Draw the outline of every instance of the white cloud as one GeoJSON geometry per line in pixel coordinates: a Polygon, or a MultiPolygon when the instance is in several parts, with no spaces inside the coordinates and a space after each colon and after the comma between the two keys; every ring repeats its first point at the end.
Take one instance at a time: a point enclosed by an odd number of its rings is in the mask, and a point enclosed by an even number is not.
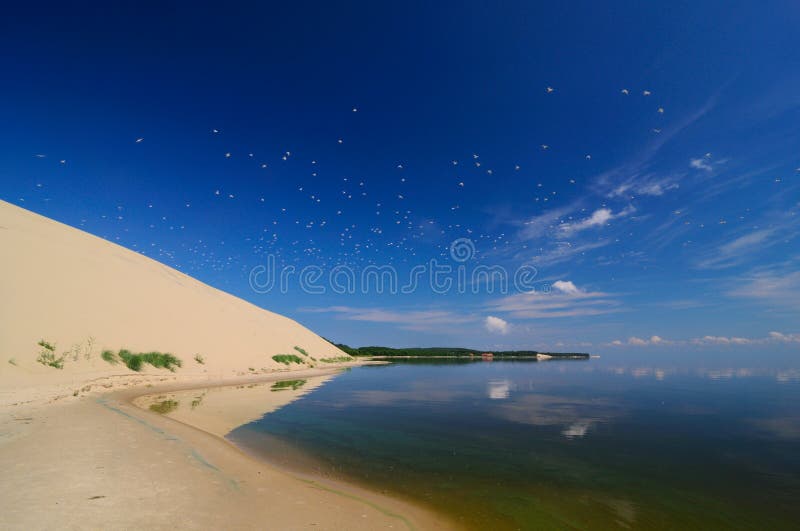
{"type": "Polygon", "coordinates": [[[694,158],[690,160],[690,167],[696,169],[700,169],[711,172],[713,169],[707,158],[694,158]]]}
{"type": "Polygon", "coordinates": [[[553,283],[552,286],[555,289],[565,294],[569,295],[574,294],[581,293],[581,290],[571,281],[566,281],[558,280],[553,283]]]}
{"type": "Polygon", "coordinates": [[[611,220],[629,215],[636,210],[632,207],[627,207],[614,215],[612,210],[608,208],[601,208],[596,210],[587,218],[581,221],[573,223],[564,223],[558,228],[562,234],[567,236],[590,228],[604,226],[611,220]]]}
{"type": "Polygon", "coordinates": [[[500,318],[493,316],[487,316],[484,323],[487,330],[491,333],[507,334],[509,330],[510,326],[508,322],[500,318]]]}
{"type": "Polygon", "coordinates": [[[778,332],[773,331],[768,334],[770,339],[778,342],[789,343],[795,342],[800,344],[800,334],[785,334],[778,332]]]}
{"type": "Polygon", "coordinates": [[[649,339],[645,339],[633,336],[626,341],[618,340],[614,340],[606,345],[618,347],[629,345],[637,347],[667,345],[684,345],[688,344],[702,346],[714,345],[719,346],[729,346],[752,345],[774,343],[800,343],[800,334],[786,334],[772,331],[768,336],[759,338],[748,338],[733,336],[723,336],[707,335],[687,340],[668,340],[656,335],[651,336],[649,339]]]}

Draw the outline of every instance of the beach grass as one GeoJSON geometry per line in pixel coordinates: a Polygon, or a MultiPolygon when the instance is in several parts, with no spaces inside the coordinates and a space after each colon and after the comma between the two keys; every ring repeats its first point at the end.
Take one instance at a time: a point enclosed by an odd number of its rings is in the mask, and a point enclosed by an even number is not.
{"type": "Polygon", "coordinates": [[[118,364],[120,360],[114,352],[110,350],[103,350],[101,354],[101,358],[105,361],[111,364],[118,364]]]}
{"type": "Polygon", "coordinates": [[[134,353],[126,349],[121,349],[116,353],[110,350],[104,350],[101,355],[102,359],[113,365],[121,361],[130,369],[137,372],[141,371],[145,364],[158,368],[164,368],[174,372],[178,368],[182,366],[182,361],[172,354],[153,351],[145,353],[134,353]]]}
{"type": "Polygon", "coordinates": [[[297,380],[288,380],[276,382],[270,387],[271,391],[296,390],[306,384],[307,380],[305,379],[299,379],[297,380]]]}
{"type": "Polygon", "coordinates": [[[327,363],[340,363],[353,361],[354,358],[353,358],[349,356],[339,356],[341,357],[326,358],[322,358],[320,361],[327,363]]]}
{"type": "Polygon", "coordinates": [[[297,346],[295,346],[294,349],[295,350],[304,356],[309,357],[309,355],[307,351],[301,347],[297,346]]]}
{"type": "Polygon", "coordinates": [[[63,369],[66,355],[64,354],[57,358],[55,352],[56,346],[42,339],[37,343],[41,348],[36,361],[44,365],[59,369],[63,369]]]}
{"type": "Polygon", "coordinates": [[[304,362],[299,356],[292,354],[279,354],[277,355],[273,355],[272,358],[276,362],[284,364],[288,366],[292,363],[303,364],[304,362]]]}
{"type": "Polygon", "coordinates": [[[150,405],[149,408],[150,410],[160,414],[166,414],[174,410],[179,406],[179,402],[174,400],[165,400],[150,405]]]}

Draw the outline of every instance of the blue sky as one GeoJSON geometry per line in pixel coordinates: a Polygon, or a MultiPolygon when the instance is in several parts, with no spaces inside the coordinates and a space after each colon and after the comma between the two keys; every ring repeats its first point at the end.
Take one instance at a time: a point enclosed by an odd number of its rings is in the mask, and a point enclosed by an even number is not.
{"type": "Polygon", "coordinates": [[[430,345],[568,350],[796,348],[800,341],[800,60],[800,7],[791,2],[609,3],[457,2],[343,2],[204,6],[180,4],[10,6],[0,22],[3,82],[0,86],[0,197],[144,254],[263,307],[293,317],[328,338],[351,344],[430,345]],[[370,267],[390,268],[402,285],[417,266],[431,269],[431,262],[465,272],[464,289],[436,290],[427,279],[408,292],[382,293],[361,279],[370,267]],[[478,266],[536,272],[524,290],[471,280],[478,266]],[[295,271],[284,289],[253,290],[253,269],[273,263],[279,272],[295,271]],[[358,280],[354,292],[336,293],[329,281],[337,266],[358,280]],[[325,293],[311,293],[297,275],[310,265],[325,293]],[[469,254],[463,263],[450,254],[454,240],[469,254]]]}

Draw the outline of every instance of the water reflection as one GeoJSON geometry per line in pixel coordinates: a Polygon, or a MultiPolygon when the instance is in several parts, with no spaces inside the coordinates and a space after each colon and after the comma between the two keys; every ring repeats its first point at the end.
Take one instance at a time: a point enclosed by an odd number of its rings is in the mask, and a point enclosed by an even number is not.
{"type": "Polygon", "coordinates": [[[232,433],[231,439],[268,456],[281,452],[289,467],[298,454],[313,455],[313,468],[435,505],[476,529],[563,528],[788,528],[800,519],[800,463],[795,452],[800,436],[800,385],[800,370],[794,367],[752,367],[753,360],[740,367],[705,365],[685,365],[665,356],[651,363],[636,359],[629,364],[605,359],[580,364],[501,362],[489,364],[405,365],[355,369],[300,400],[232,433]]]}
{"type": "Polygon", "coordinates": [[[220,436],[224,436],[236,427],[259,419],[265,415],[289,404],[329,380],[331,375],[306,379],[298,379],[189,390],[143,396],[134,400],[137,406],[175,419],[220,436]]]}
{"type": "Polygon", "coordinates": [[[487,392],[489,398],[493,400],[503,400],[509,398],[511,389],[511,381],[507,379],[501,380],[489,380],[487,392]]]}

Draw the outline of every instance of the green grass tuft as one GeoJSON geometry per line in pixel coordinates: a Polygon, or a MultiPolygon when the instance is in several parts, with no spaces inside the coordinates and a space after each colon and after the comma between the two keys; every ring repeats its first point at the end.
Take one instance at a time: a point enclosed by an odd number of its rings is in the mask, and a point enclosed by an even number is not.
{"type": "Polygon", "coordinates": [[[309,355],[307,351],[302,348],[298,346],[295,346],[294,349],[295,350],[304,356],[309,357],[309,355]]]}
{"type": "Polygon", "coordinates": [[[101,354],[101,358],[105,361],[111,364],[118,364],[120,360],[114,352],[110,350],[104,350],[101,354]]]}
{"type": "Polygon", "coordinates": [[[354,361],[354,358],[349,356],[339,356],[341,357],[325,358],[321,359],[320,361],[327,363],[341,363],[354,361]]]}
{"type": "Polygon", "coordinates": [[[297,380],[288,380],[276,382],[271,386],[271,391],[277,391],[290,390],[296,390],[302,387],[308,381],[304,379],[299,379],[297,380]]]}
{"type": "Polygon", "coordinates": [[[41,348],[37,360],[41,364],[59,369],[63,369],[66,356],[66,354],[62,354],[60,357],[56,357],[55,351],[56,349],[55,345],[48,342],[42,339],[37,343],[41,348]]]}
{"type": "Polygon", "coordinates": [[[203,356],[199,354],[197,354],[194,356],[194,360],[199,364],[205,364],[205,360],[203,356]]]}
{"type": "Polygon", "coordinates": [[[179,405],[179,401],[169,400],[164,400],[164,401],[152,404],[149,407],[150,410],[160,414],[166,414],[176,409],[179,405]]]}
{"type": "Polygon", "coordinates": [[[130,369],[139,373],[143,367],[145,363],[157,368],[165,368],[175,373],[176,368],[181,367],[182,363],[180,359],[169,353],[154,352],[142,353],[133,353],[125,348],[118,351],[117,355],[125,364],[130,369]]]}
{"type": "Polygon", "coordinates": [[[281,354],[272,356],[272,359],[279,363],[284,364],[288,366],[292,363],[303,364],[304,362],[299,356],[292,354],[281,354]]]}

